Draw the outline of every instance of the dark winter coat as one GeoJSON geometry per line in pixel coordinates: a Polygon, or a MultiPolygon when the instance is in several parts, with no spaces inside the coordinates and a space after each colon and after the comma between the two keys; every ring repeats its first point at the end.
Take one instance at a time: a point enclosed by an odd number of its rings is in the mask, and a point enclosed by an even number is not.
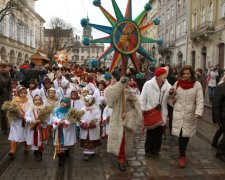
{"type": "Polygon", "coordinates": [[[11,86],[11,76],[10,78],[9,74],[6,74],[0,73],[0,89],[1,87],[0,92],[0,105],[5,101],[10,99],[10,94],[11,90],[10,92],[11,86]]]}
{"type": "Polygon", "coordinates": [[[224,130],[225,130],[225,82],[222,83],[218,86],[217,87],[215,91],[215,94],[213,98],[212,109],[212,116],[213,122],[217,124],[221,124],[224,130]]]}

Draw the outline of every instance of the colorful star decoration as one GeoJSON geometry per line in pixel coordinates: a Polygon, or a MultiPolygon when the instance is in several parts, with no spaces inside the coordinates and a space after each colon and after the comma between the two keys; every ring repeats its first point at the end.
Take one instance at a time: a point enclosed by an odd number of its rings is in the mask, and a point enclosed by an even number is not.
{"type": "Polygon", "coordinates": [[[110,43],[110,46],[98,57],[98,61],[99,60],[106,57],[106,56],[114,51],[114,55],[109,70],[111,73],[118,64],[121,59],[122,61],[122,68],[124,73],[128,63],[129,57],[139,73],[140,71],[140,67],[139,60],[136,53],[138,53],[153,62],[156,62],[156,59],[143,48],[141,44],[144,43],[156,43],[161,46],[163,42],[162,39],[158,40],[152,39],[147,37],[143,37],[142,34],[149,28],[154,25],[159,25],[160,19],[155,17],[151,22],[146,25],[140,27],[141,22],[146,15],[148,11],[152,9],[151,3],[146,3],[143,11],[133,20],[132,17],[132,0],[128,0],[125,15],[122,14],[115,0],[111,0],[112,4],[116,17],[116,18],[111,15],[101,4],[101,0],[94,0],[93,3],[96,7],[99,7],[102,12],[105,16],[111,25],[111,27],[107,26],[89,23],[89,19],[85,18],[80,21],[83,28],[89,26],[106,33],[110,35],[109,36],[97,39],[91,40],[85,36],[83,39],[83,44],[88,46],[91,43],[110,43]]]}
{"type": "Polygon", "coordinates": [[[56,51],[58,52],[54,55],[55,61],[62,65],[63,63],[67,63],[68,59],[68,54],[66,52],[62,51],[56,51]]]}

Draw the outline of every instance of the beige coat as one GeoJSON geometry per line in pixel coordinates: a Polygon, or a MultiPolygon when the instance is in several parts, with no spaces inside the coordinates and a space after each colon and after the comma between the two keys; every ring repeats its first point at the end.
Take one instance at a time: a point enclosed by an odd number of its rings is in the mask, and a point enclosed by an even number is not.
{"type": "Polygon", "coordinates": [[[123,122],[121,118],[122,110],[122,97],[123,85],[119,82],[118,81],[115,85],[108,87],[105,91],[105,100],[108,106],[113,109],[113,111],[110,117],[109,131],[107,149],[108,152],[118,156],[122,139],[123,131],[124,128],[125,132],[125,149],[127,156],[131,152],[133,144],[133,137],[134,133],[142,120],[142,114],[139,101],[137,96],[131,91],[133,90],[127,89],[125,90],[126,104],[126,108],[127,116],[126,118],[123,122]]]}
{"type": "MultiPolygon", "coordinates": [[[[204,100],[203,93],[201,85],[198,81],[196,81],[193,88],[185,90],[180,87],[179,86],[176,90],[176,101],[174,105],[173,119],[172,128],[172,134],[179,137],[181,129],[182,129],[182,136],[185,137],[190,137],[194,135],[195,135],[197,126],[197,118],[195,118],[195,115],[203,116],[202,115],[204,107],[204,100]]],[[[177,83],[175,83],[174,87],[176,88],[177,83]]]]}

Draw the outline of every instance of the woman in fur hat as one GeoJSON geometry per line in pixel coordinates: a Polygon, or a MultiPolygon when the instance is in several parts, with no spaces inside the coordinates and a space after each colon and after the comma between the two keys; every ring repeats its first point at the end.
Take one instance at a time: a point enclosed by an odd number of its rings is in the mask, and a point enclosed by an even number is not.
{"type": "Polygon", "coordinates": [[[76,142],[76,134],[75,125],[70,123],[70,121],[66,119],[70,108],[70,103],[71,103],[69,98],[62,98],[60,102],[60,107],[56,109],[56,110],[53,117],[52,118],[51,122],[53,122],[54,136],[54,142],[55,150],[57,150],[57,155],[59,158],[59,166],[62,166],[64,163],[65,157],[69,157],[69,150],[73,147],[76,142]]]}
{"type": "Polygon", "coordinates": [[[85,110],[84,108],[85,113],[81,120],[80,127],[80,136],[81,142],[80,144],[83,149],[83,159],[86,160],[87,160],[95,155],[95,148],[100,145],[100,123],[101,113],[99,109],[95,104],[95,100],[93,96],[92,95],[88,95],[84,98],[85,102],[85,110]]]}
{"type": "Polygon", "coordinates": [[[17,104],[21,109],[21,117],[12,117],[10,125],[10,129],[9,138],[8,138],[11,142],[11,148],[9,154],[13,158],[16,152],[17,144],[19,142],[24,142],[24,153],[26,153],[29,151],[28,146],[26,143],[27,131],[27,129],[25,119],[25,114],[28,110],[30,108],[31,104],[27,96],[27,91],[25,87],[21,86],[20,85],[17,89],[17,95],[13,100],[12,102],[17,104]]]}

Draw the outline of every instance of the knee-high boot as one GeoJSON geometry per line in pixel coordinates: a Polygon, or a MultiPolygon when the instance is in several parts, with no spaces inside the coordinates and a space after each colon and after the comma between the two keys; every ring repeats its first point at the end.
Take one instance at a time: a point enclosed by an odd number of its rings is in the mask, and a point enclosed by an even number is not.
{"type": "Polygon", "coordinates": [[[11,141],[11,145],[10,143],[11,148],[9,154],[11,157],[15,157],[14,156],[16,152],[17,143],[15,141],[11,141]]]}

